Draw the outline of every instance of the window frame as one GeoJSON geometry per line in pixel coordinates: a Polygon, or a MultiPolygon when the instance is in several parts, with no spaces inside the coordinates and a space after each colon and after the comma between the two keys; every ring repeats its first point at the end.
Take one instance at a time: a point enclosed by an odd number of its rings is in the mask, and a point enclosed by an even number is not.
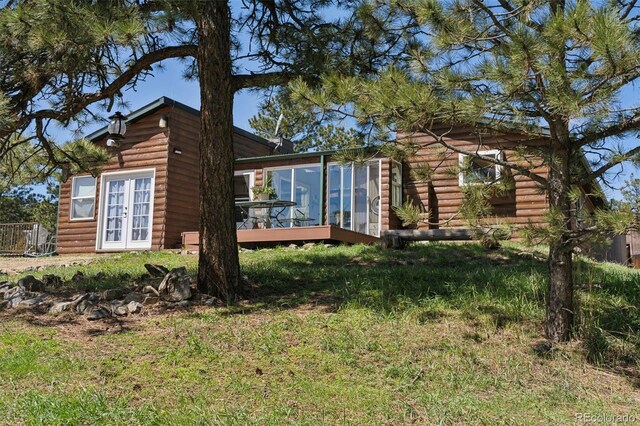
{"type": "Polygon", "coordinates": [[[81,176],[74,176],[73,175],[71,185],[69,219],[71,221],[90,221],[95,220],[96,210],[96,200],[97,182],[97,178],[93,176],[89,175],[83,175],[81,176]],[[93,214],[89,217],[74,217],[73,215],[74,211],[73,206],[74,201],[79,200],[85,200],[88,199],[93,199],[93,214]],[[80,179],[84,179],[88,178],[93,178],[93,196],[78,196],[74,197],[74,190],[76,182],[80,179]]]}
{"type": "MultiPolygon", "coordinates": [[[[327,162],[327,171],[326,205],[325,207],[328,211],[331,185],[330,187],[329,167],[337,165],[340,169],[340,188],[344,187],[343,167],[348,165],[351,169],[350,178],[350,208],[353,210],[355,203],[355,193],[354,189],[355,181],[355,162],[343,163],[337,161],[327,162]]],[[[383,194],[382,187],[382,158],[375,158],[370,160],[366,161],[367,175],[367,193],[369,196],[370,168],[370,164],[377,163],[379,188],[378,189],[378,208],[377,235],[373,236],[379,236],[382,229],[382,198],[383,194]]],[[[369,209],[367,207],[366,218],[366,229],[369,230],[371,226],[370,215],[369,209]]],[[[340,212],[344,211],[344,201],[342,195],[340,197],[340,212]]],[[[355,232],[359,232],[354,230],[353,220],[352,219],[349,228],[339,227],[355,232]]],[[[328,216],[326,224],[331,224],[328,216]]],[[[374,235],[372,234],[364,233],[367,235],[374,235]]]]}
{"type": "Polygon", "coordinates": [[[396,207],[398,208],[402,207],[403,201],[403,170],[402,163],[398,161],[392,160],[391,165],[390,175],[391,191],[391,198],[390,203],[392,207],[396,207]],[[394,167],[398,166],[397,167],[399,172],[399,182],[397,183],[393,181],[394,167]],[[396,195],[396,191],[398,191],[399,197],[398,201],[394,195],[396,195]],[[396,205],[396,201],[398,202],[396,205]]]}
{"type": "MultiPolygon", "coordinates": [[[[254,197],[253,195],[253,191],[252,190],[255,184],[256,169],[244,169],[242,170],[235,170],[234,173],[234,178],[240,176],[244,176],[249,175],[249,201],[252,201],[254,197]]],[[[235,190],[234,192],[234,200],[235,198],[235,190]]]]}
{"type": "MultiPolygon", "coordinates": [[[[462,169],[464,166],[465,157],[471,157],[473,161],[473,159],[478,159],[478,158],[468,154],[459,153],[458,157],[459,159],[458,164],[461,169],[458,178],[458,182],[460,187],[466,186],[481,185],[489,183],[493,183],[491,182],[464,182],[465,175],[462,169]]],[[[491,149],[493,150],[477,151],[475,154],[486,157],[494,156],[497,160],[502,160],[503,155],[503,151],[499,149],[491,149]]],[[[494,182],[501,178],[502,165],[494,164],[495,172],[495,177],[494,182]]]]}
{"type": "MultiPolygon", "coordinates": [[[[295,198],[296,190],[296,173],[295,169],[310,168],[318,168],[320,172],[320,208],[318,221],[318,225],[309,225],[312,226],[319,226],[323,223],[321,218],[323,214],[324,208],[322,200],[322,194],[324,173],[321,162],[314,162],[312,163],[304,163],[292,165],[275,166],[262,168],[262,179],[263,183],[269,179],[269,173],[274,171],[291,170],[291,181],[290,185],[292,198],[295,198]]],[[[295,208],[299,206],[295,206],[290,209],[288,218],[290,219],[294,218],[295,208]]],[[[289,201],[295,201],[294,199],[289,201]]]]}

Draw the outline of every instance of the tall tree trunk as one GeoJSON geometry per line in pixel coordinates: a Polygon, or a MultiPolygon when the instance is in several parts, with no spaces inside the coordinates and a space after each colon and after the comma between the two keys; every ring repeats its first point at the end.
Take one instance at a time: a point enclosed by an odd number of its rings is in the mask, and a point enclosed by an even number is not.
{"type": "Polygon", "coordinates": [[[551,142],[556,146],[552,147],[549,177],[549,202],[554,218],[550,226],[554,227],[556,237],[550,242],[548,262],[549,272],[549,286],[547,296],[547,303],[545,331],[547,338],[556,343],[568,340],[570,337],[574,313],[573,294],[572,255],[573,247],[567,239],[567,232],[571,230],[571,204],[569,196],[570,184],[570,151],[567,140],[559,143],[551,142]]]}
{"type": "Polygon", "coordinates": [[[235,301],[242,292],[234,213],[233,178],[234,163],[232,113],[233,101],[230,25],[230,11],[227,1],[206,1],[198,3],[197,29],[198,33],[198,66],[201,96],[200,163],[200,239],[198,279],[198,290],[219,297],[228,303],[235,301]]]}

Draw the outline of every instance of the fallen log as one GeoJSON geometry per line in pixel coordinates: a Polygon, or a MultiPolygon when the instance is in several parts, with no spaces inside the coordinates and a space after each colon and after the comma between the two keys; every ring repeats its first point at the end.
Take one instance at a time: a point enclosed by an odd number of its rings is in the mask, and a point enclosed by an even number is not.
{"type": "Polygon", "coordinates": [[[416,230],[390,230],[382,231],[380,236],[381,240],[382,248],[386,249],[390,248],[399,249],[403,248],[405,243],[409,241],[464,241],[473,240],[477,234],[476,230],[465,228],[459,228],[457,229],[438,229],[416,230]]]}

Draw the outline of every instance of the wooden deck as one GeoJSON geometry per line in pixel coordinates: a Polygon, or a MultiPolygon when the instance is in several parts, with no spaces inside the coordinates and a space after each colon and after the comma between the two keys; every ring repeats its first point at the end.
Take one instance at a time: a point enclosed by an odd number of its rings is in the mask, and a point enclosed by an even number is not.
{"type": "MultiPolygon", "coordinates": [[[[237,230],[238,243],[243,246],[268,246],[290,244],[297,244],[322,241],[330,243],[340,243],[355,244],[359,243],[368,244],[373,244],[379,242],[379,238],[329,225],[323,226],[280,228],[241,230],[237,230]]],[[[198,249],[198,232],[183,232],[182,237],[183,247],[188,250],[198,249]]]]}

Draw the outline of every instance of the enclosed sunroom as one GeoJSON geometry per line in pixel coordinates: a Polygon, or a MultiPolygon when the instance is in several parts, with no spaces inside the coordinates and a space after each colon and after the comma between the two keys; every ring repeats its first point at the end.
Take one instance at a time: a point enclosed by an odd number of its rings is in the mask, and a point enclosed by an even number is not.
{"type": "Polygon", "coordinates": [[[387,158],[374,158],[364,162],[352,163],[341,162],[334,158],[336,151],[324,152],[290,154],[238,159],[235,165],[235,183],[236,215],[239,243],[275,243],[313,241],[336,241],[352,243],[377,241],[381,231],[395,225],[396,220],[391,205],[402,203],[402,173],[400,164],[387,158]],[[253,192],[271,192],[270,201],[261,201],[253,192]],[[263,187],[273,188],[267,191],[263,187]]]}

